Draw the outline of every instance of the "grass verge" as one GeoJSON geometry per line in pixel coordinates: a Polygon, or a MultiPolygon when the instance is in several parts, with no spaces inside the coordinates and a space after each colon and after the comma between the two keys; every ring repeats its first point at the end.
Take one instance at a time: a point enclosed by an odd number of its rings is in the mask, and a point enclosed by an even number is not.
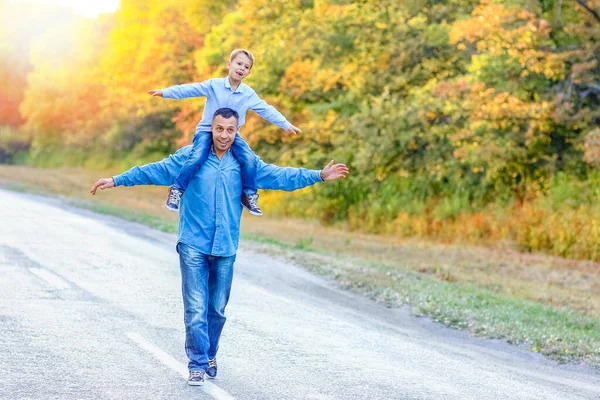
{"type": "MultiPolygon", "coordinates": [[[[414,241],[397,242],[387,238],[346,232],[339,229],[325,228],[307,221],[243,218],[242,247],[266,253],[295,263],[315,273],[330,277],[345,287],[391,306],[408,305],[416,315],[427,315],[437,321],[480,337],[501,338],[511,343],[527,344],[530,349],[562,362],[582,362],[600,368],[600,308],[596,289],[600,282],[599,264],[566,260],[547,256],[522,254],[509,250],[501,251],[469,247],[435,245],[414,241]]],[[[43,194],[52,194],[69,197],[68,202],[75,206],[133,221],[167,232],[177,232],[177,216],[164,210],[162,204],[165,188],[132,188],[111,190],[111,195],[103,193],[92,198],[86,192],[100,174],[81,170],[34,170],[30,168],[0,166],[0,179],[6,188],[43,194]]]]}
{"type": "Polygon", "coordinates": [[[386,265],[367,262],[363,260],[304,248],[269,238],[244,234],[241,239],[246,240],[243,247],[268,254],[295,263],[314,273],[327,276],[339,282],[342,287],[349,289],[392,307],[406,305],[411,307],[416,316],[428,316],[434,320],[453,328],[464,330],[477,337],[498,338],[514,344],[526,344],[531,351],[539,352],[552,359],[562,362],[582,362],[600,368],[600,320],[566,308],[561,309],[520,298],[516,296],[496,293],[469,283],[450,282],[413,271],[400,265],[393,269],[386,265]]]}

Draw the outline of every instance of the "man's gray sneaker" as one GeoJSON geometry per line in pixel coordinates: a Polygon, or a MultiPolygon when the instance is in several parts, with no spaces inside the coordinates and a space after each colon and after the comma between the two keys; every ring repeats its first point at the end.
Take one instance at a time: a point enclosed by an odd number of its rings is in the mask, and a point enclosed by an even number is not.
{"type": "Polygon", "coordinates": [[[166,204],[166,208],[170,211],[177,212],[179,208],[179,205],[182,194],[183,196],[183,191],[182,191],[178,189],[173,186],[172,185],[169,189],[169,191],[168,198],[166,204]]]}
{"type": "Polygon", "coordinates": [[[257,216],[262,216],[263,214],[258,205],[258,200],[259,196],[258,194],[250,195],[242,194],[242,205],[248,210],[250,214],[257,216]]]}
{"type": "Polygon", "coordinates": [[[205,372],[200,370],[193,370],[189,372],[189,376],[187,381],[189,386],[200,386],[204,384],[205,382],[205,372]]]}
{"type": "Polygon", "coordinates": [[[207,369],[206,371],[206,375],[209,377],[207,378],[213,379],[216,377],[217,373],[217,366],[216,357],[210,360],[209,359],[209,364],[207,369]]]}

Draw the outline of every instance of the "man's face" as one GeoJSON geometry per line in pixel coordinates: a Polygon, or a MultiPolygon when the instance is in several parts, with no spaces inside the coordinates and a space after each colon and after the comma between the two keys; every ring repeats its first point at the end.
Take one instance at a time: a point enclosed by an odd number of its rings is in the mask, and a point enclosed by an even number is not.
{"type": "Polygon", "coordinates": [[[229,77],[233,80],[240,81],[249,75],[252,67],[252,62],[250,58],[243,53],[240,53],[235,56],[235,58],[227,62],[227,66],[229,70],[229,77]]]}
{"type": "Polygon", "coordinates": [[[236,135],[238,126],[238,122],[235,117],[225,118],[218,114],[213,120],[212,126],[213,144],[217,153],[225,153],[232,145],[236,135]]]}

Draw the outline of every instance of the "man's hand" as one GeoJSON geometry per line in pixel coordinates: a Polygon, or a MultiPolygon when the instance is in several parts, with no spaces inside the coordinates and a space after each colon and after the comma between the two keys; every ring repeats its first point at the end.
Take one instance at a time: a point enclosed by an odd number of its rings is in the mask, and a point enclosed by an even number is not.
{"type": "Polygon", "coordinates": [[[148,93],[149,94],[153,96],[162,97],[163,97],[163,93],[162,90],[149,90],[148,93]]]}
{"type": "Polygon", "coordinates": [[[292,133],[295,134],[303,132],[298,128],[293,125],[291,125],[289,129],[285,131],[288,133],[292,133]]]}
{"type": "Polygon", "coordinates": [[[338,179],[343,178],[349,173],[349,170],[345,164],[334,164],[333,160],[328,163],[328,165],[321,171],[320,176],[323,181],[329,181],[338,179]]]}
{"type": "Polygon", "coordinates": [[[113,178],[109,178],[103,178],[97,181],[93,186],[90,192],[93,195],[95,195],[97,189],[99,188],[102,190],[111,188],[115,187],[115,183],[113,178]]]}

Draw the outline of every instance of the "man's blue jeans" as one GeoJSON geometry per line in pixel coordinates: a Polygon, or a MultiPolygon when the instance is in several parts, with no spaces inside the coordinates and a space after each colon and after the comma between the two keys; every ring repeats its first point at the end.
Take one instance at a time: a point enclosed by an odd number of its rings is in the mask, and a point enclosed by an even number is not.
{"type": "Polygon", "coordinates": [[[205,370],[208,366],[208,360],[214,358],[218,351],[220,335],[226,320],[224,312],[229,299],[236,256],[224,257],[209,256],[183,243],[178,243],[177,248],[180,259],[180,265],[182,280],[182,290],[184,309],[184,317],[186,336],[185,348],[189,361],[188,370],[205,370]]]}
{"type": "MultiPolygon", "coordinates": [[[[178,189],[185,192],[192,177],[201,167],[205,163],[209,156],[211,147],[213,143],[212,136],[212,132],[197,132],[194,137],[192,150],[174,182],[173,186],[178,189]]],[[[241,136],[237,133],[231,148],[232,153],[234,157],[240,164],[241,168],[243,193],[247,195],[253,195],[257,193],[257,164],[255,154],[241,136]]]]}

